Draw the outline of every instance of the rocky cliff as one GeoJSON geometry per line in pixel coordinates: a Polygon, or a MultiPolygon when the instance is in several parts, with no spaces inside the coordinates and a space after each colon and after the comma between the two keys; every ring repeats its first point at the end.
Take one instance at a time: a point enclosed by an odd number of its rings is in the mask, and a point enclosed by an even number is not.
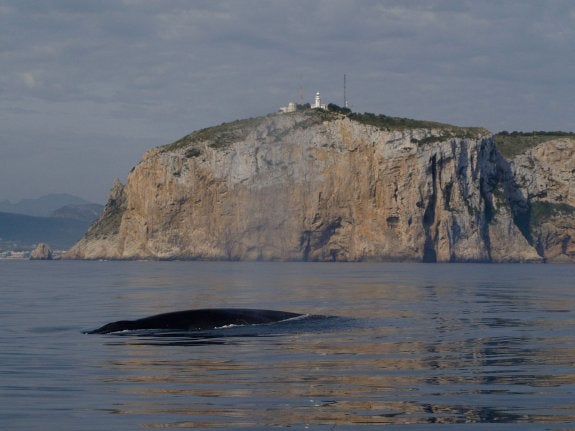
{"type": "Polygon", "coordinates": [[[510,161],[502,157],[491,134],[482,129],[464,129],[431,123],[409,124],[398,120],[381,125],[374,116],[345,116],[316,109],[234,122],[195,132],[173,144],[148,151],[129,175],[126,185],[116,182],[102,216],[90,229],[84,238],[69,251],[68,258],[157,259],[317,260],[322,261],[405,260],[431,262],[575,260],[573,212],[575,201],[573,178],[573,141],[545,143],[510,161]],[[544,215],[535,220],[538,207],[544,215]]]}
{"type": "Polygon", "coordinates": [[[519,194],[529,203],[528,219],[523,220],[529,241],[536,249],[540,256],[544,256],[546,260],[556,262],[575,262],[575,138],[557,138],[542,143],[514,157],[509,163],[519,194]]]}

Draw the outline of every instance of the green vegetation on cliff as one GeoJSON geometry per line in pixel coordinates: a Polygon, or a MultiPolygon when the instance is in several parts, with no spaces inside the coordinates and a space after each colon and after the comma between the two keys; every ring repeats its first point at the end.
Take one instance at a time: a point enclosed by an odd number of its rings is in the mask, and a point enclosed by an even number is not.
{"type": "MultiPolygon", "coordinates": [[[[211,141],[210,147],[215,148],[223,148],[235,141],[241,140],[245,138],[253,128],[260,124],[263,117],[251,118],[224,123],[217,126],[210,127],[196,131],[184,137],[173,143],[162,147],[165,152],[174,151],[188,147],[196,143],[207,141],[211,141]]],[[[189,157],[196,157],[201,153],[193,152],[187,155],[189,157]]]]}
{"type": "Polygon", "coordinates": [[[392,117],[384,115],[378,115],[370,113],[352,113],[347,116],[353,120],[365,124],[374,126],[384,130],[398,130],[421,129],[437,129],[441,130],[441,136],[432,136],[418,140],[414,139],[414,143],[425,144],[438,141],[442,141],[453,138],[476,139],[482,136],[488,135],[490,132],[483,128],[471,127],[460,127],[438,122],[420,120],[398,117],[392,117]]]}
{"type": "MultiPolygon", "coordinates": [[[[294,113],[280,114],[271,114],[267,116],[237,120],[195,131],[172,143],[162,147],[162,152],[167,152],[187,149],[185,155],[189,158],[201,156],[202,150],[196,145],[206,141],[209,147],[216,149],[224,149],[234,142],[241,141],[267,118],[276,115],[288,116],[293,114],[297,119],[294,128],[307,128],[326,121],[332,121],[344,116],[354,121],[376,127],[383,130],[391,130],[430,129],[439,130],[440,134],[418,139],[413,139],[414,143],[423,144],[455,138],[474,139],[490,134],[486,129],[473,127],[460,127],[442,123],[366,113],[354,113],[349,109],[330,104],[327,110],[321,109],[313,109],[303,106],[294,113]]],[[[277,131],[277,136],[283,136],[287,131],[277,131]]]]}
{"type": "MultiPolygon", "coordinates": [[[[303,119],[294,125],[298,128],[309,127],[322,122],[335,120],[343,115],[352,120],[386,130],[435,129],[441,133],[419,139],[412,139],[415,144],[426,144],[455,138],[462,139],[476,139],[490,134],[487,129],[476,127],[461,127],[448,124],[430,121],[388,116],[380,114],[351,112],[348,108],[343,108],[330,103],[328,110],[304,108],[297,111],[296,115],[303,115],[303,119]]],[[[249,133],[267,117],[256,117],[229,122],[196,131],[171,144],[165,146],[161,149],[166,152],[189,148],[201,142],[208,142],[210,147],[216,149],[223,149],[235,142],[245,139],[249,133]]],[[[506,158],[512,158],[544,142],[564,137],[575,138],[575,133],[558,131],[510,132],[504,131],[494,135],[497,147],[502,155],[506,158]]],[[[186,152],[186,157],[199,157],[202,153],[200,148],[195,147],[186,152]]],[[[281,115],[293,115],[291,114],[277,114],[281,115]]]]}
{"type": "Polygon", "coordinates": [[[575,207],[565,203],[555,203],[544,201],[532,201],[530,204],[530,222],[532,227],[539,226],[551,218],[558,216],[571,216],[575,215],[575,207]]]}
{"type": "Polygon", "coordinates": [[[127,198],[124,185],[117,179],[116,179],[113,185],[107,202],[104,208],[102,215],[90,228],[84,237],[93,239],[100,238],[105,238],[109,236],[117,235],[121,224],[123,215],[126,209],[127,198]]]}
{"type": "Polygon", "coordinates": [[[546,132],[542,131],[524,132],[519,132],[515,131],[510,133],[505,131],[493,135],[498,149],[505,158],[510,159],[542,143],[552,140],[566,137],[575,138],[575,133],[556,131],[546,132]]]}

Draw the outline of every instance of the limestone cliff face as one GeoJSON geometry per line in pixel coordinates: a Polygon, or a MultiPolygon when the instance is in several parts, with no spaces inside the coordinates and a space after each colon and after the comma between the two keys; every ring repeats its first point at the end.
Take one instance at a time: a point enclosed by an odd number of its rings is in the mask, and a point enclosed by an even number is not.
{"type": "MultiPolygon", "coordinates": [[[[529,194],[548,192],[548,197],[560,195],[570,202],[574,199],[573,174],[558,186],[554,173],[544,179],[545,167],[540,172],[529,168],[528,156],[509,162],[502,158],[489,135],[466,138],[448,137],[440,128],[383,130],[340,115],[307,111],[236,122],[194,133],[171,145],[150,150],[130,174],[126,186],[116,183],[102,217],[68,254],[68,258],[155,259],[330,260],[406,260],[435,262],[472,261],[541,261],[545,255],[525,218],[530,213],[529,194]]],[[[564,239],[560,255],[573,257],[573,243],[564,239]]],[[[554,166],[551,157],[533,153],[532,158],[541,157],[554,166]]],[[[541,238],[551,228],[541,226],[541,238]]],[[[557,222],[552,229],[563,229],[557,222]]]]}
{"type": "Polygon", "coordinates": [[[530,239],[540,255],[550,261],[563,262],[575,262],[575,139],[562,138],[549,141],[539,145],[514,158],[509,164],[521,193],[529,202],[530,209],[528,222],[530,239]]]}

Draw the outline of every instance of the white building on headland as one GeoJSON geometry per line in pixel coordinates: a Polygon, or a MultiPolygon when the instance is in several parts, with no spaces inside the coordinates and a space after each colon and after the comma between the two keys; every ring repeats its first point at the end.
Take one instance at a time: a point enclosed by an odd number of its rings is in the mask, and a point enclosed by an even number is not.
{"type": "MultiPolygon", "coordinates": [[[[310,105],[312,109],[327,109],[327,105],[321,103],[321,99],[320,94],[318,91],[315,96],[315,98],[314,103],[310,105]]],[[[295,112],[297,109],[297,105],[293,102],[289,102],[287,106],[281,107],[279,110],[280,112],[285,113],[295,112]]]]}
{"type": "Polygon", "coordinates": [[[280,108],[280,112],[285,113],[294,112],[297,110],[297,106],[295,102],[289,102],[287,106],[283,107],[280,108]]]}
{"type": "Polygon", "coordinates": [[[315,100],[313,105],[311,106],[313,110],[314,109],[327,109],[327,105],[321,103],[320,93],[318,91],[315,96],[315,100]]]}

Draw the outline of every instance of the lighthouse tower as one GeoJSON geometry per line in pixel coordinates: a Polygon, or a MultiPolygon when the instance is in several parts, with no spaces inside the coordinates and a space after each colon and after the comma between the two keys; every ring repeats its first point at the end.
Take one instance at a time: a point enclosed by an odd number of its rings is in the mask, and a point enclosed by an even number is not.
{"type": "Polygon", "coordinates": [[[320,94],[318,91],[315,96],[315,102],[312,108],[320,108],[322,107],[321,102],[320,94]]]}
{"type": "MultiPolygon", "coordinates": [[[[327,105],[321,103],[321,99],[320,94],[319,92],[316,92],[314,103],[310,105],[312,109],[322,109],[326,110],[327,109],[327,105]]],[[[287,106],[281,107],[278,112],[287,113],[294,112],[298,110],[298,106],[293,102],[290,102],[287,106]]]]}

